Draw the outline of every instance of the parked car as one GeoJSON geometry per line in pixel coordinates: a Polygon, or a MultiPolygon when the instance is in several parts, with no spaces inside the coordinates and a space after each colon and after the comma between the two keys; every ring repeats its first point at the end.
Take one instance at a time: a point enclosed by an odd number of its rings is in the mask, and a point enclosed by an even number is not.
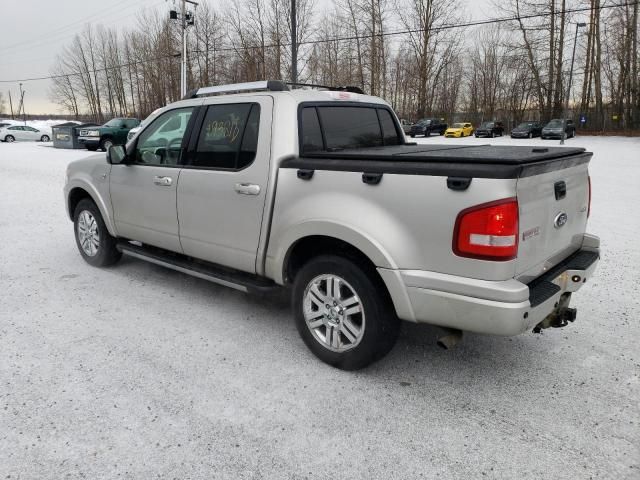
{"type": "Polygon", "coordinates": [[[4,122],[0,122],[0,129],[10,126],[15,125],[15,123],[4,122]]]}
{"type": "MultiPolygon", "coordinates": [[[[562,131],[563,119],[553,119],[543,127],[541,131],[541,139],[558,139],[562,138],[562,131]]],[[[566,131],[566,138],[571,138],[575,137],[575,133],[576,129],[573,120],[567,119],[566,122],[565,133],[566,131]]]]}
{"type": "Polygon", "coordinates": [[[127,137],[127,142],[129,142],[145,125],[149,123],[150,119],[151,121],[161,109],[159,108],[155,110],[144,119],[138,126],[133,128],[128,132],[127,137]]]}
{"type": "Polygon", "coordinates": [[[49,142],[51,139],[51,132],[49,128],[36,128],[24,125],[12,125],[0,128],[0,140],[4,142],[25,141],[36,141],[49,142]]]}
{"type": "Polygon", "coordinates": [[[472,135],[474,130],[472,124],[467,122],[462,123],[454,123],[452,127],[447,128],[444,135],[448,138],[459,137],[463,137],[472,135]]]}
{"type": "Polygon", "coordinates": [[[542,126],[538,121],[526,121],[521,123],[517,126],[511,130],[510,138],[531,138],[541,136],[542,126]]]}
{"type": "Polygon", "coordinates": [[[281,81],[270,81],[202,88],[186,99],[164,107],[127,146],[112,146],[107,154],[72,162],[67,169],[64,193],[79,253],[91,266],[111,266],[125,254],[246,292],[272,292],[289,287],[297,329],[310,350],[323,361],[343,369],[360,369],[390,351],[398,335],[399,319],[447,327],[440,345],[452,347],[461,337],[461,330],[506,336],[549,327],[560,327],[575,319],[576,311],[569,307],[571,295],[591,279],[599,258],[599,238],[585,233],[591,195],[587,168],[592,155],[581,148],[492,146],[456,149],[442,145],[408,145],[392,108],[380,98],[344,91],[291,89],[281,81]]]}
{"type": "Polygon", "coordinates": [[[447,129],[448,125],[444,123],[443,119],[433,118],[423,118],[413,125],[409,133],[412,138],[418,135],[429,136],[433,133],[437,133],[439,135],[443,135],[447,129]]]}
{"type": "Polygon", "coordinates": [[[475,138],[484,137],[488,137],[493,138],[496,136],[503,136],[504,132],[504,127],[502,121],[491,121],[487,122],[483,122],[475,131],[475,138]]]}
{"type": "Polygon", "coordinates": [[[88,128],[80,130],[78,139],[79,143],[85,145],[88,150],[93,151],[100,149],[107,151],[113,145],[125,144],[127,140],[127,135],[130,130],[140,124],[140,120],[133,118],[114,118],[102,126],[98,127],[88,128]]]}
{"type": "Polygon", "coordinates": [[[407,135],[411,134],[411,129],[414,124],[414,123],[404,119],[400,119],[401,128],[402,128],[404,133],[407,135]]]}

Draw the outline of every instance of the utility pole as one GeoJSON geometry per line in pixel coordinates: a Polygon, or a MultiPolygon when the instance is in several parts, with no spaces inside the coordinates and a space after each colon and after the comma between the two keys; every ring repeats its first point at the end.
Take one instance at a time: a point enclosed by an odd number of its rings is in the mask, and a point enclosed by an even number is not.
{"type": "Polygon", "coordinates": [[[291,82],[295,84],[298,82],[298,75],[297,58],[298,54],[297,33],[297,19],[296,4],[296,0],[291,0],[291,54],[292,58],[291,65],[291,82]]]}
{"type": "Polygon", "coordinates": [[[577,40],[578,32],[579,27],[585,27],[587,23],[576,23],[576,27],[574,41],[572,57],[571,63],[568,83],[563,112],[562,131],[560,144],[563,146],[566,138],[566,124],[568,112],[568,106],[571,87],[575,56],[577,40]]]}
{"type": "Polygon", "coordinates": [[[186,95],[187,87],[187,26],[194,26],[194,13],[186,10],[186,3],[192,4],[196,7],[199,6],[197,2],[190,0],[181,0],[181,8],[180,15],[174,10],[170,10],[170,19],[175,20],[179,18],[182,30],[181,43],[181,63],[180,86],[180,96],[183,97],[186,95]]]}

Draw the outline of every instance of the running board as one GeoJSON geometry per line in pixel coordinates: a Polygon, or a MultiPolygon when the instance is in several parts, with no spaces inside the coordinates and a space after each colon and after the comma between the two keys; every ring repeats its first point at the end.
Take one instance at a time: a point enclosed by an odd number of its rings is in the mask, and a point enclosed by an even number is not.
{"type": "Polygon", "coordinates": [[[134,244],[127,241],[119,241],[117,245],[118,250],[127,255],[158,265],[238,290],[253,293],[263,293],[272,291],[280,287],[276,283],[266,278],[203,261],[197,260],[191,257],[154,247],[134,244]]]}

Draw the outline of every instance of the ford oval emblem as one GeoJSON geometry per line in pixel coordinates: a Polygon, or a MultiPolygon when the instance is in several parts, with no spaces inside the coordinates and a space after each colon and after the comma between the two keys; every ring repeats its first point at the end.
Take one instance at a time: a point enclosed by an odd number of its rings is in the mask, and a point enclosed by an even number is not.
{"type": "Polygon", "coordinates": [[[554,224],[555,228],[560,228],[564,226],[567,222],[568,221],[568,217],[566,213],[562,212],[556,216],[554,220],[554,224]]]}

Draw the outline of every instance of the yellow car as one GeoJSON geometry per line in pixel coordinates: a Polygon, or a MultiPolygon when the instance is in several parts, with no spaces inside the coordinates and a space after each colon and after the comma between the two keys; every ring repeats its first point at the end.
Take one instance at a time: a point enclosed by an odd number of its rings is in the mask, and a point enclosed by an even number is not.
{"type": "Polygon", "coordinates": [[[463,137],[472,135],[474,130],[471,123],[455,123],[445,131],[445,137],[463,137]]]}

